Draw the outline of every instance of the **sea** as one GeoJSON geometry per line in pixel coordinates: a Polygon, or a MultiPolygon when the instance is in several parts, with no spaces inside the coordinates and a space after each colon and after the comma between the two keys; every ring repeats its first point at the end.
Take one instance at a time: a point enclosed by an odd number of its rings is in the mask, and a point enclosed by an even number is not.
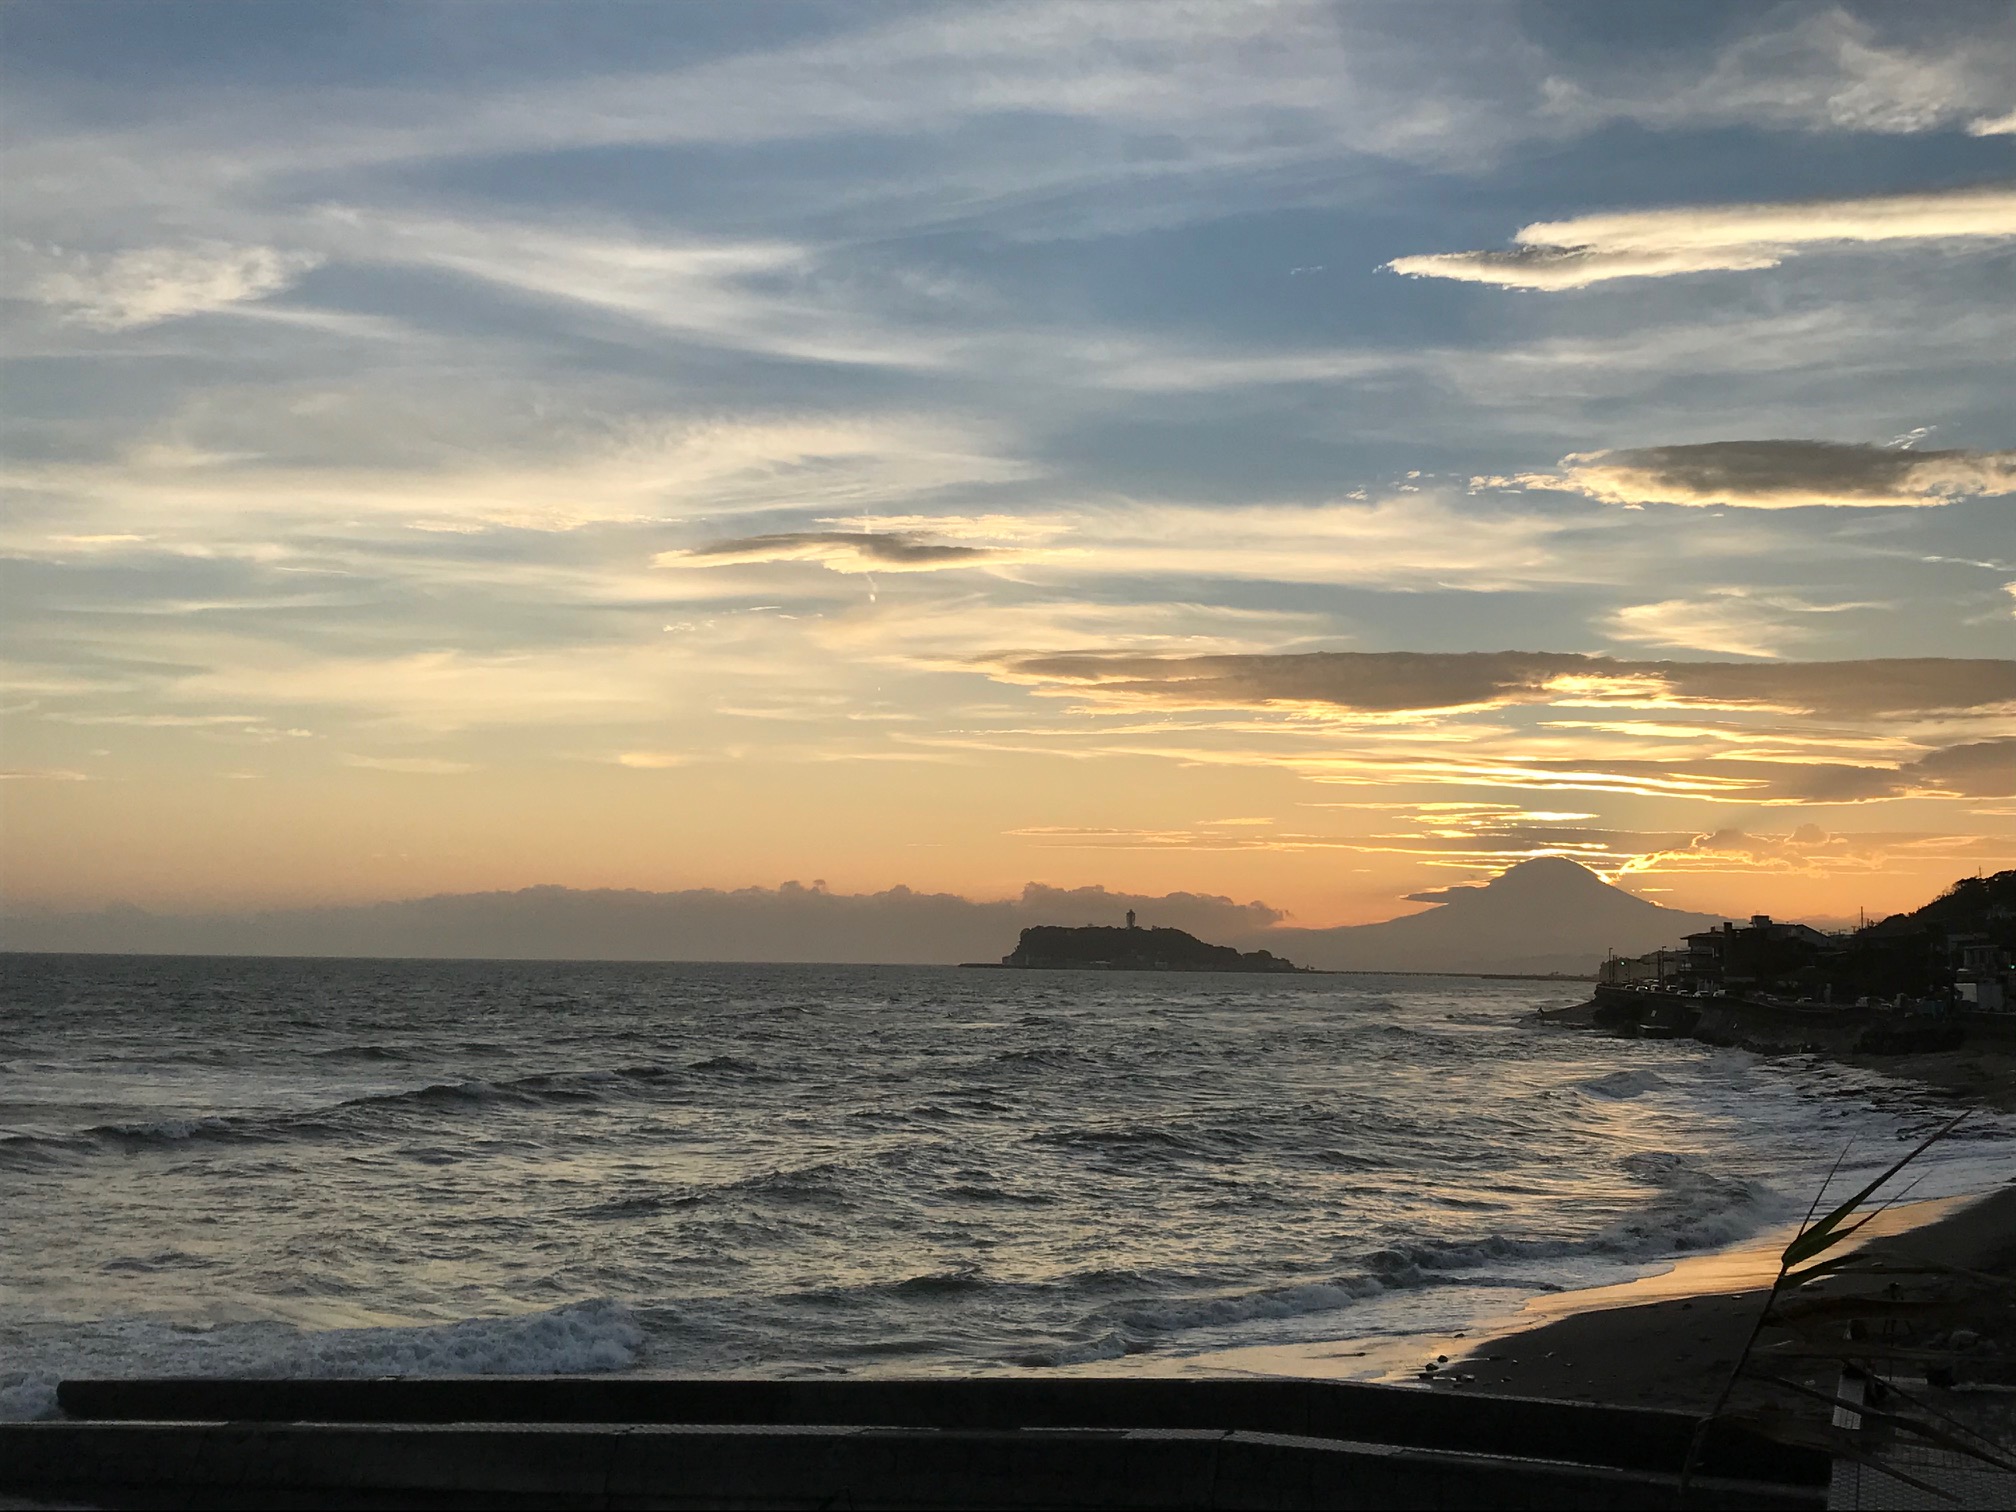
{"type": "MultiPolygon", "coordinates": [[[[1798,1219],[1829,1179],[1841,1193],[1951,1111],[1926,1089],[1806,1057],[1767,1058],[1683,1041],[1627,1041],[1541,1024],[1533,1010],[1582,1000],[1581,983],[1415,976],[1098,973],[855,966],[12,956],[0,970],[0,1417],[47,1416],[62,1376],[629,1372],[783,1377],[1153,1369],[1237,1346],[1446,1333],[1550,1291],[1616,1282],[1798,1219]]],[[[2011,1175],[2016,1120],[1979,1115],[1916,1166],[1916,1198],[1983,1191],[2011,1175]]]]}

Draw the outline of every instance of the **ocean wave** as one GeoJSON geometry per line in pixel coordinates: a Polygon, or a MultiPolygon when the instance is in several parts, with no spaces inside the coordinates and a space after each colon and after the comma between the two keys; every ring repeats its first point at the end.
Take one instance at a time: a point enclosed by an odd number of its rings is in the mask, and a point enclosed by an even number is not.
{"type": "Polygon", "coordinates": [[[139,1143],[155,1142],[172,1143],[198,1138],[230,1135],[243,1127],[242,1122],[223,1116],[201,1116],[98,1125],[84,1131],[87,1135],[98,1138],[123,1140],[139,1143]]]}
{"type": "Polygon", "coordinates": [[[632,1084],[651,1084],[678,1077],[678,1071],[654,1063],[606,1069],[538,1073],[497,1081],[474,1078],[349,1098],[304,1111],[253,1115],[193,1114],[99,1124],[58,1134],[11,1132],[0,1134],[0,1168],[33,1166],[67,1158],[108,1152],[135,1153],[193,1142],[264,1142],[382,1134],[388,1128],[387,1115],[416,1114],[430,1117],[496,1107],[560,1107],[605,1101],[632,1094],[632,1084]]]}
{"type": "Polygon", "coordinates": [[[1016,1191],[985,1183],[962,1182],[943,1189],[944,1195],[963,1201],[989,1204],[1004,1203],[1043,1206],[1053,1205],[1057,1199],[1048,1193],[1036,1191],[1016,1191]]]}
{"type": "Polygon", "coordinates": [[[636,1365],[647,1340],[631,1309],[609,1299],[596,1299],[511,1317],[466,1319],[444,1324],[303,1331],[281,1323],[226,1324],[196,1331],[155,1318],[117,1318],[79,1327],[60,1339],[33,1339],[10,1350],[10,1362],[0,1369],[0,1420],[30,1420],[54,1415],[56,1381],[66,1376],[219,1376],[316,1379],[419,1375],[543,1375],[610,1372],[636,1365]]]}
{"type": "Polygon", "coordinates": [[[165,1249],[146,1255],[118,1256],[103,1262],[98,1269],[105,1272],[148,1273],[169,1270],[213,1267],[217,1262],[209,1258],[173,1249],[165,1249]]]}
{"type": "Polygon", "coordinates": [[[0,1169],[30,1170],[62,1162],[67,1157],[81,1152],[91,1142],[74,1136],[59,1136],[14,1132],[0,1133],[0,1169]]]}
{"type": "Polygon", "coordinates": [[[1205,1124],[1160,1122],[1111,1126],[1072,1126],[1031,1135],[1032,1142],[1081,1150],[1118,1163],[1158,1163],[1173,1158],[1216,1162],[1243,1154],[1279,1136],[1261,1121],[1205,1124]]]}
{"type": "Polygon", "coordinates": [[[412,1059],[409,1053],[392,1047],[378,1044],[363,1044],[335,1047],[315,1052],[312,1058],[321,1061],[371,1063],[387,1062],[403,1062],[412,1059]]]}
{"type": "Polygon", "coordinates": [[[888,1284],[882,1289],[892,1294],[907,1297],[925,1297],[956,1296],[990,1289],[993,1284],[974,1267],[962,1267],[945,1271],[921,1274],[888,1284]]]}
{"type": "Polygon", "coordinates": [[[658,1193],[640,1193],[583,1205],[568,1210],[571,1216],[604,1221],[653,1216],[663,1213],[696,1206],[706,1200],[703,1194],[681,1191],[658,1193]]]}
{"type": "Polygon", "coordinates": [[[101,1124],[60,1134],[12,1133],[0,1136],[0,1167],[29,1168],[105,1153],[135,1154],[154,1149],[166,1149],[199,1142],[260,1141],[279,1137],[271,1126],[275,1120],[214,1115],[199,1115],[101,1124]]]}
{"type": "Polygon", "coordinates": [[[1010,1357],[1010,1363],[1027,1368],[1047,1368],[1092,1363],[1121,1358],[1131,1353],[1140,1352],[1137,1346],[1116,1331],[1110,1331],[1091,1340],[1074,1344],[1062,1344],[1050,1349],[1030,1351],[1010,1357]]]}
{"type": "Polygon", "coordinates": [[[1387,1283],[1415,1284],[1436,1272],[1464,1272],[1497,1265],[1587,1257],[1629,1262],[1660,1259],[1682,1252],[1711,1249],[1744,1239],[1784,1214],[1785,1205],[1778,1192],[1762,1184],[1709,1172],[1689,1157],[1674,1152],[1652,1151],[1625,1156],[1618,1164],[1630,1176],[1655,1188],[1655,1195],[1644,1206],[1618,1216],[1592,1233],[1577,1236],[1537,1237],[1492,1234],[1449,1240],[1426,1240],[1390,1245],[1359,1258],[1387,1283]]]}
{"type": "Polygon", "coordinates": [[[734,1074],[755,1078],[770,1079],[756,1063],[736,1056],[721,1054],[688,1065],[688,1071],[734,1074]]]}
{"type": "Polygon", "coordinates": [[[841,1188],[854,1174],[854,1167],[841,1161],[819,1161],[802,1166],[778,1168],[753,1174],[723,1184],[714,1190],[723,1194],[753,1195],[793,1203],[851,1207],[853,1202],[841,1188]]]}
{"type": "Polygon", "coordinates": [[[1325,1280],[1266,1287],[1237,1294],[1186,1298],[1130,1306],[1117,1313],[1116,1321],[1136,1334],[1162,1334],[1262,1320],[1274,1320],[1340,1310],[1385,1289],[1383,1282],[1373,1276],[1342,1276],[1325,1280]]]}
{"type": "Polygon", "coordinates": [[[1654,1072],[1646,1069],[1634,1069],[1617,1071],[1588,1079],[1578,1084],[1580,1090],[1590,1095],[1611,1100],[1628,1100],[1666,1086],[1666,1081],[1654,1072]]]}

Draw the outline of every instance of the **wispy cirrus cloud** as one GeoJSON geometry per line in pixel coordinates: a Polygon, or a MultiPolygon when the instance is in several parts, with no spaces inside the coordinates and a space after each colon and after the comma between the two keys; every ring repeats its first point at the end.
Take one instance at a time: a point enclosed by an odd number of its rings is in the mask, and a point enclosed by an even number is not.
{"type": "Polygon", "coordinates": [[[1641,504],[1727,505],[1752,508],[1937,506],[1961,497],[2016,494],[2016,451],[1912,450],[1863,444],[1791,439],[1697,443],[1571,454],[1562,460],[1560,472],[1475,479],[1476,484],[1577,492],[1606,503],[1641,504]]]}
{"type": "Polygon", "coordinates": [[[1023,751],[1086,757],[1154,757],[1196,767],[1286,771],[1313,783],[1372,791],[1467,790],[1474,793],[1575,794],[1585,803],[1600,795],[1757,807],[1861,805],[1903,799],[1952,801],[2011,796],[2016,786],[2016,766],[2008,760],[2016,741],[1979,743],[1992,749],[1959,758],[1963,770],[1950,774],[1914,761],[1880,765],[1833,758],[1821,750],[1781,758],[1721,755],[1697,749],[1642,756],[1598,745],[1567,755],[1550,754],[1582,743],[1537,741],[1524,731],[1454,732],[1439,742],[1431,731],[1404,728],[1349,731],[1279,725],[1271,733],[1279,739],[1232,744],[1201,728],[1119,736],[1093,729],[1048,732],[1048,739],[986,737],[940,738],[934,744],[987,752],[1023,751]]]}
{"type": "Polygon", "coordinates": [[[1513,249],[1403,256],[1385,265],[1401,275],[1442,278],[1539,291],[1573,290],[1616,279],[1773,268],[1809,249],[1957,239],[2016,239],[2016,188],[1990,187],[1823,201],[1714,205],[1598,214],[1527,225],[1515,233],[1513,249]]]}
{"type": "Polygon", "coordinates": [[[31,250],[10,260],[42,264],[42,272],[29,274],[24,287],[32,298],[59,311],[66,319],[102,331],[121,331],[255,302],[290,287],[300,275],[325,260],[318,252],[204,242],[188,246],[136,247],[109,253],[69,253],[31,250]]]}
{"type": "Polygon", "coordinates": [[[1937,11],[1918,10],[1906,25],[1885,25],[1838,5],[1801,10],[1793,7],[1758,8],[1759,26],[1734,37],[1701,68],[1676,67],[1649,77],[1635,69],[1628,80],[1598,69],[1577,78],[1557,73],[1546,82],[1549,111],[1569,122],[1629,120],[1668,130],[1737,124],[1803,131],[1911,135],[1960,128],[1980,136],[2016,93],[2016,66],[2010,62],[2016,31],[2007,14],[1976,13],[1960,25],[1942,28],[1937,11]]]}
{"type": "Polygon", "coordinates": [[[1692,872],[1745,873],[1760,870],[1818,875],[1843,872],[1876,873],[1907,863],[1970,861],[2016,853],[2016,835],[1974,835],[1913,831],[1840,832],[1809,822],[1784,831],[1755,832],[1732,826],[1696,835],[1680,846],[1649,850],[1631,858],[1622,869],[1626,875],[1692,872]]]}
{"type": "Polygon", "coordinates": [[[1027,563],[1050,583],[1153,575],[1311,583],[1355,583],[1402,589],[1451,588],[1488,591],[1581,580],[1600,570],[1563,547],[1576,536],[1607,530],[1606,521],[1566,521],[1524,511],[1463,515],[1446,489],[1304,504],[1254,503],[1231,509],[1191,501],[1106,500],[1080,505],[1068,515],[1048,507],[1029,516],[983,516],[967,523],[941,516],[883,517],[884,528],[796,531],[740,537],[659,553],[656,566],[681,568],[803,561],[851,572],[919,571],[1027,563]]]}
{"type": "Polygon", "coordinates": [[[1609,616],[1606,627],[1612,638],[1622,641],[1762,658],[1782,657],[1789,647],[1816,638],[1810,617],[1883,608],[1878,601],[1817,603],[1791,593],[1719,588],[1695,598],[1672,599],[1620,607],[1609,616]]]}
{"type": "MultiPolygon", "coordinates": [[[[1903,661],[1843,663],[1628,662],[1562,653],[1309,653],[1279,656],[1147,657],[1092,655],[1018,658],[995,674],[1078,700],[1075,722],[971,735],[993,748],[1046,749],[1073,755],[1153,755],[1191,765],[1273,767],[1318,783],[1396,790],[1425,787],[1604,794],[1768,807],[2003,797],[2016,787],[2016,662],[1903,661]],[[1532,717],[1559,709],[1576,717],[1532,717]]],[[[1605,836],[1556,829],[1548,845],[1607,847],[1605,836]]]]}
{"type": "MultiPolygon", "coordinates": [[[[202,442],[138,440],[110,458],[27,463],[11,474],[18,487],[59,502],[64,524],[148,521],[151,539],[168,545],[258,521],[263,530],[337,520],[456,533],[502,528],[561,532],[593,524],[729,516],[795,507],[827,512],[870,504],[887,508],[946,489],[1008,482],[1031,474],[1031,463],[1005,452],[1000,435],[950,416],[834,412],[671,415],[613,422],[590,415],[548,417],[532,445],[511,430],[510,416],[482,415],[475,404],[433,406],[434,433],[422,447],[397,432],[402,404],[427,404],[428,396],[305,384],[275,393],[246,393],[163,422],[163,431],[202,442]]],[[[138,532],[96,532],[95,545],[139,544],[138,532]]],[[[19,546],[25,518],[18,515],[7,535],[19,546]]],[[[60,533],[65,546],[79,535],[73,527],[60,533]]]]}

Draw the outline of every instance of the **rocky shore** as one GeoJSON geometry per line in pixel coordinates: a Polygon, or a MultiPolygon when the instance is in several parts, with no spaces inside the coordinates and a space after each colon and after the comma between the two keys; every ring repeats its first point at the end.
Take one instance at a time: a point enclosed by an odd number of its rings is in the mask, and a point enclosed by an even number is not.
{"type": "Polygon", "coordinates": [[[2016,1113],[2016,1014],[1963,1013],[1900,1015],[1866,1009],[1813,1007],[1726,999],[1699,1000],[1682,995],[1600,989],[1588,1003],[1538,1013],[1540,1020],[1564,1027],[1593,1029],[1634,1037],[1685,1038],[1766,1055],[1809,1054],[1925,1084],[1958,1104],[2016,1113]]]}

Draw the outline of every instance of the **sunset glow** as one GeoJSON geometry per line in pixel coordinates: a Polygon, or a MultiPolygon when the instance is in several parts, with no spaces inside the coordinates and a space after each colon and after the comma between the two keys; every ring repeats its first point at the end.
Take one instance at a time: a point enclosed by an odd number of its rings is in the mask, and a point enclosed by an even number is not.
{"type": "Polygon", "coordinates": [[[130,7],[116,29],[64,5],[8,9],[6,594],[4,903],[8,913],[249,910],[531,887],[916,889],[1002,899],[1029,883],[1260,900],[1309,927],[1392,918],[1418,890],[1563,855],[1677,908],[1840,920],[1914,906],[1956,876],[2016,863],[2016,455],[2007,17],[1955,9],[1910,28],[1827,8],[1738,9],[1711,26],[1655,6],[1575,38],[1512,7],[1468,7],[1461,47],[1394,7],[623,7],[621,28],[534,5],[492,29],[456,7],[130,7]]]}

